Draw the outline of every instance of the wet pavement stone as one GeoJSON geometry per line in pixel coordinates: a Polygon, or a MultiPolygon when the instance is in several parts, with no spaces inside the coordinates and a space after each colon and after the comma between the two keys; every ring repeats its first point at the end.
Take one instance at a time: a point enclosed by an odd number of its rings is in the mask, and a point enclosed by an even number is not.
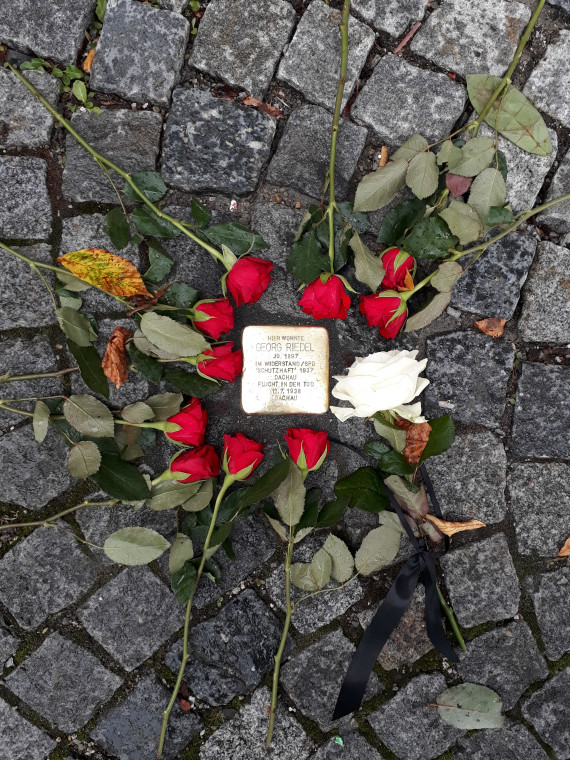
{"type": "Polygon", "coordinates": [[[276,126],[272,118],[251,108],[213,96],[207,90],[177,88],[173,94],[172,106],[166,124],[163,143],[162,170],[164,181],[176,188],[195,192],[216,191],[241,195],[255,190],[262,167],[268,158],[276,126]]]}
{"type": "MultiPolygon", "coordinates": [[[[339,29],[341,14],[339,10],[329,7],[321,0],[314,0],[304,13],[298,25],[294,36],[278,69],[277,78],[285,82],[301,92],[308,100],[333,111],[338,81],[338,69],[340,64],[341,44],[339,29]]],[[[374,43],[375,35],[366,25],[351,16],[348,25],[348,38],[349,48],[346,80],[342,104],[343,109],[354,89],[367,57],[374,43]]]]}
{"type": "Polygon", "coordinates": [[[275,266],[286,272],[287,259],[303,217],[303,211],[292,209],[280,204],[270,203],[259,203],[254,208],[252,218],[252,229],[262,236],[268,246],[262,253],[263,257],[273,262],[275,266]]]}
{"type": "Polygon", "coordinates": [[[524,555],[554,557],[570,534],[570,466],[558,463],[526,463],[513,465],[508,481],[511,498],[511,510],[514,517],[516,537],[519,552],[524,555]]]}
{"type": "Polygon", "coordinates": [[[570,381],[570,368],[525,362],[522,366],[522,373],[519,381],[514,414],[513,433],[513,450],[516,457],[549,458],[556,458],[566,459],[570,458],[570,411],[567,404],[567,394],[570,381]],[[551,413],[556,409],[556,414],[551,413]]]}
{"type": "Polygon", "coordinates": [[[367,717],[379,739],[401,760],[430,760],[437,757],[450,747],[465,732],[446,723],[440,718],[436,707],[430,706],[428,703],[437,701],[437,697],[448,687],[442,674],[419,675],[401,689],[388,703],[367,717]]]}
{"type": "Polygon", "coordinates": [[[77,612],[77,616],[89,634],[118,662],[129,672],[143,662],[159,648],[169,637],[183,625],[183,610],[168,587],[145,567],[132,567],[125,570],[94,594],[77,612]]]}
{"type": "Polygon", "coordinates": [[[32,510],[41,509],[52,499],[62,494],[71,485],[71,479],[63,465],[67,457],[67,448],[61,440],[54,432],[49,432],[41,446],[35,441],[31,425],[27,425],[0,436],[0,460],[2,464],[0,471],[0,501],[16,504],[32,510]],[[54,469],[54,462],[62,464],[54,469]]]}
{"type": "Polygon", "coordinates": [[[88,651],[57,633],[52,633],[41,646],[10,674],[6,680],[7,687],[34,710],[60,729],[67,732],[77,731],[91,718],[98,708],[110,698],[121,684],[121,679],[106,668],[88,651]]]}
{"type": "Polygon", "coordinates": [[[475,639],[468,644],[466,654],[461,655],[461,662],[458,668],[464,682],[482,684],[496,691],[503,700],[503,708],[506,712],[511,709],[529,686],[548,677],[548,667],[540,653],[528,625],[523,622],[512,622],[507,626],[498,628],[475,639]]]}
{"type": "Polygon", "coordinates": [[[506,512],[505,492],[507,462],[503,444],[490,432],[456,434],[454,442],[450,448],[440,456],[430,458],[426,467],[431,479],[444,516],[447,520],[460,521],[476,519],[488,524],[496,523],[503,520],[506,512]]]}
{"type": "Polygon", "coordinates": [[[523,291],[523,306],[519,326],[520,335],[524,341],[533,342],[566,343],[570,342],[570,295],[568,291],[567,269],[568,249],[548,242],[538,244],[538,253],[523,291]]]}
{"type": "Polygon", "coordinates": [[[80,548],[75,538],[54,528],[37,528],[32,534],[15,545],[0,561],[0,599],[10,611],[22,628],[29,630],[36,628],[50,615],[58,612],[79,599],[95,581],[98,574],[96,564],[80,548]]]}
{"type": "Polygon", "coordinates": [[[54,0],[48,4],[39,4],[34,0],[0,0],[0,40],[24,52],[30,53],[66,64],[74,64],[80,47],[84,40],[84,32],[93,15],[95,0],[74,0],[73,4],[65,0],[54,0]]]}
{"type": "MultiPolygon", "coordinates": [[[[90,736],[108,753],[122,760],[154,760],[156,756],[157,739],[160,733],[162,713],[170,698],[170,692],[153,673],[143,677],[125,699],[101,717],[90,732],[90,736]]],[[[172,760],[183,749],[187,746],[204,725],[201,720],[194,712],[184,712],[177,701],[170,716],[163,756],[164,760],[172,760]]]]}
{"type": "Polygon", "coordinates": [[[19,645],[19,640],[13,636],[5,629],[0,624],[0,670],[4,667],[6,663],[18,649],[19,645]]]}
{"type": "Polygon", "coordinates": [[[514,359],[514,345],[506,340],[498,341],[480,333],[470,332],[456,332],[429,339],[427,343],[427,354],[429,361],[425,372],[430,381],[425,393],[425,413],[434,417],[449,412],[455,421],[478,424],[490,427],[498,427],[504,412],[506,390],[514,359]]]}
{"type": "Polygon", "coordinates": [[[124,0],[108,0],[101,35],[97,45],[91,72],[90,85],[95,90],[114,93],[130,101],[168,106],[172,89],[178,82],[191,27],[184,16],[154,8],[147,4],[124,0]],[[128,40],[128,54],[125,54],[125,44],[128,40]]]}
{"type": "MultiPolygon", "coordinates": [[[[322,731],[327,731],[332,728],[349,722],[349,717],[336,721],[332,720],[333,709],[347,668],[356,648],[344,635],[341,630],[336,630],[320,639],[292,658],[281,669],[281,682],[285,690],[300,711],[317,723],[322,731]]],[[[369,679],[364,701],[370,699],[381,691],[383,687],[373,672],[369,679]]]]}
{"type": "Polygon", "coordinates": [[[2,728],[0,735],[0,752],[4,758],[12,760],[43,760],[57,746],[54,740],[42,731],[30,723],[5,701],[0,699],[0,724],[2,728]]]}
{"type": "Polygon", "coordinates": [[[564,93],[570,85],[570,58],[568,54],[570,47],[570,30],[560,29],[557,40],[549,45],[544,56],[532,72],[524,88],[523,92],[537,108],[557,120],[564,126],[570,127],[570,104],[564,93]]]}
{"type": "MultiPolygon", "coordinates": [[[[332,115],[319,106],[305,105],[291,112],[282,138],[269,166],[267,180],[276,185],[294,188],[314,198],[320,198],[329,160],[330,138],[332,115]]],[[[366,140],[367,130],[343,119],[339,125],[335,174],[335,185],[338,199],[346,198],[350,180],[355,171],[366,140]]]]}
{"type": "Polygon", "coordinates": [[[538,691],[533,694],[522,706],[522,714],[533,726],[542,740],[553,748],[557,760],[563,760],[570,755],[570,668],[568,667],[550,680],[538,691]]]}
{"type": "MultiPolygon", "coordinates": [[[[76,111],[71,118],[71,125],[95,150],[129,173],[154,170],[158,154],[162,125],[161,115],[150,111],[104,110],[99,115],[85,111],[76,111]]],[[[93,201],[118,205],[118,198],[109,180],[88,152],[78,144],[74,137],[68,134],[66,138],[66,162],[63,174],[62,188],[64,197],[75,202],[93,201]]],[[[119,191],[124,187],[124,180],[116,174],[110,174],[119,191]]]]}
{"type": "Polygon", "coordinates": [[[482,72],[501,76],[510,64],[522,33],[530,17],[530,11],[523,3],[501,0],[478,0],[477,14],[473,14],[472,8],[461,0],[450,0],[437,8],[429,17],[415,36],[411,44],[411,51],[427,58],[443,68],[462,74],[482,72]]]}
{"type": "Polygon", "coordinates": [[[537,238],[526,233],[515,232],[490,246],[484,254],[471,266],[466,270],[453,289],[451,306],[471,313],[508,320],[512,318],[520,298],[521,289],[526,280],[537,249],[537,238]]]}
{"type": "Polygon", "coordinates": [[[261,98],[265,95],[284,47],[288,41],[296,20],[296,15],[292,6],[283,0],[258,0],[255,4],[245,0],[214,0],[207,7],[199,26],[198,34],[193,45],[189,63],[197,68],[223,80],[228,84],[242,88],[256,97],[261,98]]]}
{"type": "MultiPolygon", "coordinates": [[[[539,225],[545,225],[560,233],[566,233],[570,232],[570,200],[555,205],[544,211],[535,218],[539,225]]],[[[570,151],[568,151],[562,160],[551,181],[545,201],[550,201],[567,193],[570,186],[570,151]]]]}
{"type": "Polygon", "coordinates": [[[0,238],[11,239],[45,239],[50,235],[52,219],[52,209],[47,187],[47,164],[43,159],[26,156],[0,156],[0,238]]]}
{"type": "Polygon", "coordinates": [[[313,755],[311,755],[310,760],[349,760],[382,760],[382,755],[367,742],[360,734],[353,733],[337,737],[333,737],[313,755]],[[342,741],[338,741],[339,737],[342,741]]]}
{"type": "Polygon", "coordinates": [[[217,729],[214,734],[207,739],[200,752],[200,760],[220,760],[225,757],[234,760],[264,760],[269,757],[273,760],[307,760],[313,747],[313,743],[293,716],[278,702],[272,745],[268,752],[264,746],[267,729],[268,713],[271,702],[271,694],[269,688],[263,687],[254,692],[250,703],[241,708],[237,715],[217,729]]]}
{"type": "Polygon", "coordinates": [[[515,568],[505,538],[501,533],[486,539],[449,552],[441,558],[440,562],[445,575],[445,584],[448,589],[454,613],[460,625],[468,627],[491,621],[498,621],[511,618],[517,613],[520,599],[520,588],[515,568]]]}
{"type": "MultiPolygon", "coordinates": [[[[0,250],[0,257],[5,285],[0,292],[0,330],[7,330],[19,327],[40,327],[57,323],[53,303],[42,279],[27,264],[8,253],[0,250]]],[[[52,264],[51,248],[46,244],[40,243],[32,246],[15,246],[14,250],[40,262],[52,264]]],[[[51,288],[54,282],[53,274],[45,269],[40,271],[51,288]]],[[[29,374],[30,371],[21,374],[29,374]]]]}
{"type": "MultiPolygon", "coordinates": [[[[49,142],[53,127],[53,117],[36,98],[10,71],[0,69],[0,148],[37,148],[45,146],[49,142]]],[[[59,85],[56,79],[45,72],[30,71],[25,73],[26,78],[40,91],[52,106],[56,105],[59,93],[59,85]]]]}
{"type": "Polygon", "coordinates": [[[499,729],[490,729],[477,731],[470,736],[459,740],[453,752],[454,760],[488,760],[492,758],[499,760],[517,760],[517,758],[525,758],[525,760],[548,760],[548,756],[543,748],[526,727],[508,721],[499,729]]]}
{"type": "Polygon", "coordinates": [[[426,0],[355,0],[352,4],[352,9],[368,23],[372,24],[375,28],[388,33],[397,38],[404,33],[411,22],[422,19],[426,9],[426,0]]]}
{"type": "MultiPolygon", "coordinates": [[[[230,600],[215,617],[193,627],[190,632],[189,643],[190,658],[184,676],[186,683],[195,696],[213,706],[226,704],[235,697],[253,692],[267,673],[273,670],[274,658],[281,638],[282,626],[280,621],[259,598],[253,590],[247,589],[230,600]]],[[[180,665],[182,647],[179,641],[168,653],[165,659],[168,666],[177,673],[180,665]]]]}
{"type": "Polygon", "coordinates": [[[570,568],[566,567],[550,573],[527,577],[526,584],[532,599],[537,621],[540,629],[546,655],[549,659],[555,661],[570,650],[570,609],[568,602],[570,591],[570,568]]]}
{"type": "Polygon", "coordinates": [[[381,59],[374,69],[371,77],[362,88],[351,111],[354,120],[372,128],[381,139],[390,146],[398,146],[414,134],[419,132],[429,141],[443,138],[449,133],[463,110],[467,96],[466,89],[443,74],[417,68],[397,56],[389,54],[381,59]],[[387,87],[386,82],[392,83],[387,87]]]}

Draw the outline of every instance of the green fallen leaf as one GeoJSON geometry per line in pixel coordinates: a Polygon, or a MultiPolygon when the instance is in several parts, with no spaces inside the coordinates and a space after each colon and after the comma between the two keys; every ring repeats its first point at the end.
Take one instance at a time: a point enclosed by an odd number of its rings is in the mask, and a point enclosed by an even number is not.
{"type": "Polygon", "coordinates": [[[429,259],[446,258],[449,254],[449,250],[458,242],[458,238],[452,234],[444,220],[437,216],[432,216],[419,222],[414,227],[410,233],[403,241],[403,248],[409,253],[416,258],[425,258],[429,259]]]}
{"type": "Polygon", "coordinates": [[[35,405],[33,415],[32,423],[35,440],[41,444],[46,437],[49,425],[50,414],[50,410],[46,404],[42,401],[38,400],[35,405]]]}
{"type": "Polygon", "coordinates": [[[444,262],[439,266],[436,274],[431,281],[430,284],[433,288],[440,292],[451,292],[453,286],[461,276],[463,272],[461,265],[457,262],[448,261],[450,262],[444,262]]]}
{"type": "Polygon", "coordinates": [[[488,223],[489,212],[491,207],[504,205],[506,198],[506,186],[501,171],[495,168],[487,168],[480,173],[474,180],[471,186],[469,197],[469,205],[473,207],[484,224],[488,223]]]}
{"type": "Polygon", "coordinates": [[[362,241],[358,234],[354,233],[349,244],[354,253],[355,277],[361,282],[368,286],[374,294],[379,288],[385,274],[385,270],[380,257],[372,252],[362,241]]]}
{"type": "Polygon", "coordinates": [[[114,431],[114,419],[112,413],[103,403],[91,396],[82,394],[72,395],[63,402],[63,413],[67,422],[81,434],[96,438],[113,437],[114,431]]]}
{"type": "Polygon", "coordinates": [[[451,301],[452,296],[451,292],[440,292],[435,295],[429,303],[421,310],[412,316],[408,318],[405,328],[405,332],[412,332],[423,328],[430,324],[443,313],[451,301]]]}
{"type": "Polygon", "coordinates": [[[405,185],[408,162],[402,159],[390,161],[383,167],[365,176],[358,185],[356,192],[354,207],[356,211],[373,211],[381,209],[390,202],[405,185]]]}
{"type": "Polygon", "coordinates": [[[84,479],[96,473],[100,467],[101,461],[101,454],[96,444],[91,441],[80,441],[72,447],[69,453],[67,464],[67,470],[72,477],[84,479]]]}
{"type": "Polygon", "coordinates": [[[331,575],[337,582],[344,583],[350,579],[352,575],[354,567],[354,560],[352,554],[344,541],[333,534],[329,534],[322,548],[330,555],[332,560],[331,575]]]}
{"type": "Polygon", "coordinates": [[[456,200],[452,200],[447,208],[440,212],[440,216],[444,219],[453,235],[457,236],[461,245],[465,245],[480,238],[483,231],[483,227],[480,219],[476,211],[467,204],[461,202],[456,200]]]}
{"type": "Polygon", "coordinates": [[[474,177],[484,169],[490,165],[495,156],[495,149],[494,140],[489,137],[476,137],[469,140],[461,149],[461,157],[449,167],[453,174],[466,177],[474,177]]]}
{"type": "Polygon", "coordinates": [[[437,697],[437,704],[439,715],[446,723],[463,730],[500,728],[504,723],[504,718],[502,714],[502,700],[496,692],[483,685],[468,683],[464,683],[447,689],[437,697]]]}
{"type": "Polygon", "coordinates": [[[410,161],[406,176],[406,183],[419,200],[425,199],[437,190],[439,177],[435,154],[429,151],[425,151],[418,154],[410,161]]]}
{"type": "Polygon", "coordinates": [[[170,544],[164,537],[155,531],[144,527],[127,527],[114,532],[105,540],[103,548],[105,553],[110,559],[119,564],[131,566],[148,564],[161,556],[170,544]]]}
{"type": "Polygon", "coordinates": [[[195,356],[209,349],[210,345],[204,336],[191,328],[168,317],[159,315],[155,312],[145,312],[141,319],[140,328],[145,337],[156,347],[178,357],[188,357],[195,356]]]}

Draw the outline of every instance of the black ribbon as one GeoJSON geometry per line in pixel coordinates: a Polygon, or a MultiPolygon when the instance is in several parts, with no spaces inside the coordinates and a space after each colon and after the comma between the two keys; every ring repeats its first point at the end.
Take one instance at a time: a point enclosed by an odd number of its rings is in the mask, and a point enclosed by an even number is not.
{"type": "MultiPolygon", "coordinates": [[[[429,551],[425,538],[416,538],[402,510],[393,495],[389,493],[391,503],[416,551],[415,555],[407,560],[365,632],[347,670],[337,701],[333,715],[333,721],[355,711],[360,707],[371,672],[379,654],[409,605],[420,575],[425,587],[425,614],[427,634],[434,647],[450,661],[458,662],[459,658],[446,637],[441,616],[441,608],[437,591],[437,581],[434,560],[440,554],[429,551]]],[[[441,518],[441,511],[431,482],[423,465],[420,471],[435,514],[441,518]]]]}

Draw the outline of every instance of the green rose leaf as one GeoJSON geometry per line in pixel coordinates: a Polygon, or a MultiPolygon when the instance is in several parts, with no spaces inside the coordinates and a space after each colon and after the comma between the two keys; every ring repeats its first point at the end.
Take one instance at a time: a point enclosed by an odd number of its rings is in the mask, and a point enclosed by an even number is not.
{"type": "Polygon", "coordinates": [[[213,380],[210,380],[200,375],[196,372],[189,372],[181,368],[174,368],[170,369],[165,369],[163,373],[163,378],[165,382],[180,390],[184,394],[193,396],[199,398],[205,398],[220,390],[220,384],[213,380]]]}
{"type": "Polygon", "coordinates": [[[103,229],[109,238],[114,247],[118,250],[124,249],[127,245],[130,239],[130,228],[128,220],[125,214],[121,209],[117,207],[108,212],[105,218],[103,229]]]}
{"type": "Polygon", "coordinates": [[[183,396],[179,393],[168,393],[157,394],[150,397],[145,402],[153,411],[155,421],[164,421],[175,414],[179,413],[183,400],[183,396]]]}
{"type": "Polygon", "coordinates": [[[36,441],[41,444],[46,437],[49,425],[50,414],[50,410],[46,404],[42,401],[38,400],[35,405],[33,415],[32,423],[34,436],[36,441]]]}
{"type": "Polygon", "coordinates": [[[64,284],[66,289],[72,292],[81,292],[87,290],[92,287],[89,283],[84,282],[74,275],[65,270],[58,270],[56,273],[56,277],[64,284]]]}
{"type": "Polygon", "coordinates": [[[202,234],[206,236],[213,244],[219,247],[223,245],[227,246],[237,257],[247,253],[252,253],[260,249],[268,248],[267,244],[260,235],[250,230],[246,227],[236,222],[213,225],[202,231],[202,234]]]}
{"type": "Polygon", "coordinates": [[[308,490],[306,493],[305,503],[303,515],[296,527],[296,533],[306,528],[313,528],[317,525],[318,515],[318,507],[322,492],[320,488],[315,487],[308,490]]]}
{"type": "Polygon", "coordinates": [[[375,415],[374,420],[374,426],[377,433],[388,441],[393,449],[401,453],[405,447],[406,441],[406,432],[391,425],[387,424],[385,420],[379,415],[375,415]]]}
{"type": "Polygon", "coordinates": [[[178,237],[182,232],[170,222],[160,217],[146,206],[142,206],[134,209],[131,215],[132,220],[138,232],[143,236],[148,236],[160,238],[167,238],[169,239],[178,237]]]}
{"type": "MultiPolygon", "coordinates": [[[[213,494],[213,479],[198,482],[199,487],[194,493],[181,504],[183,510],[190,513],[194,512],[197,513],[202,511],[210,504],[213,494]]],[[[181,484],[184,485],[191,485],[189,484],[181,484]]]]}
{"type": "Polygon", "coordinates": [[[101,402],[92,396],[80,394],[71,396],[64,401],[63,408],[63,413],[68,423],[76,430],[83,435],[98,438],[114,436],[114,418],[109,409],[101,402]]]}
{"type": "Polygon", "coordinates": [[[139,501],[147,499],[149,495],[149,488],[146,480],[136,467],[123,460],[116,454],[102,452],[100,469],[92,477],[93,481],[110,496],[126,502],[139,501]]]}
{"type": "Polygon", "coordinates": [[[433,456],[439,455],[449,449],[454,440],[455,434],[454,422],[449,414],[428,421],[432,429],[430,433],[428,441],[421,456],[420,463],[433,456]]]}
{"type": "Polygon", "coordinates": [[[451,139],[449,139],[444,141],[437,155],[437,164],[440,166],[447,162],[449,170],[461,159],[462,155],[461,149],[454,144],[451,139]]]}
{"type": "Polygon", "coordinates": [[[95,348],[91,345],[85,346],[80,346],[68,338],[68,347],[75,359],[78,365],[82,379],[91,390],[107,398],[109,397],[109,390],[108,383],[101,366],[101,360],[95,348]]]}
{"type": "Polygon", "coordinates": [[[380,441],[370,441],[364,444],[364,449],[365,453],[374,458],[380,459],[386,454],[390,451],[390,447],[386,444],[380,441]]]}
{"type": "Polygon", "coordinates": [[[119,564],[131,566],[145,565],[159,558],[170,545],[164,537],[155,531],[144,527],[127,527],[114,532],[105,540],[103,548],[106,555],[113,561],[119,564]]]}
{"type": "Polygon", "coordinates": [[[411,474],[415,471],[415,466],[406,461],[402,454],[396,450],[390,449],[389,451],[380,457],[379,466],[383,474],[393,475],[404,475],[411,474]]]}
{"type": "MultiPolygon", "coordinates": [[[[153,202],[160,200],[167,192],[167,188],[160,173],[155,171],[141,171],[132,175],[132,180],[138,189],[142,191],[149,200],[153,202]]],[[[125,194],[132,200],[141,202],[141,199],[129,184],[125,184],[124,190],[125,194]]]]}
{"type": "Polygon", "coordinates": [[[463,272],[461,265],[457,262],[444,262],[440,265],[436,274],[431,281],[430,285],[440,292],[451,292],[453,286],[461,276],[463,272]]]}
{"type": "Polygon", "coordinates": [[[469,197],[469,205],[473,207],[485,225],[488,223],[489,212],[491,207],[504,205],[506,198],[506,185],[500,170],[493,168],[489,168],[482,171],[474,180],[471,186],[469,197]]]}
{"type": "Polygon", "coordinates": [[[332,501],[326,503],[319,513],[316,528],[326,528],[331,527],[337,523],[341,519],[345,509],[349,506],[350,496],[343,495],[332,501]]]}
{"type": "Polygon", "coordinates": [[[505,224],[510,224],[514,222],[515,218],[510,208],[499,206],[491,206],[489,210],[488,221],[489,225],[493,226],[505,224]]]}
{"type": "Polygon", "coordinates": [[[332,559],[329,553],[322,547],[314,556],[309,566],[310,573],[313,580],[318,589],[326,587],[330,580],[332,569],[332,559]]]}
{"type": "Polygon", "coordinates": [[[370,229],[370,222],[366,214],[361,212],[355,212],[353,209],[352,204],[348,201],[337,202],[337,208],[342,216],[351,226],[355,231],[361,234],[370,229]]]}
{"type": "Polygon", "coordinates": [[[145,312],[141,319],[140,328],[144,336],[156,347],[178,357],[186,357],[195,356],[209,349],[210,345],[203,335],[189,327],[178,322],[168,317],[159,315],[155,312],[145,312]]]}
{"type": "Polygon", "coordinates": [[[294,563],[291,567],[291,580],[294,586],[306,591],[315,591],[319,589],[312,575],[310,565],[307,563],[294,563]]]}
{"type": "Polygon", "coordinates": [[[167,277],[173,266],[174,262],[167,254],[162,245],[156,241],[148,241],[150,266],[143,276],[144,280],[151,283],[159,283],[167,277]]]}
{"type": "Polygon", "coordinates": [[[379,474],[373,467],[361,467],[346,477],[337,481],[334,491],[337,498],[348,497],[350,508],[357,508],[374,513],[384,510],[388,506],[389,500],[379,474]]]}
{"type": "Polygon", "coordinates": [[[196,584],[197,571],[191,560],[187,560],[182,567],[171,576],[171,588],[174,593],[177,600],[181,605],[185,606],[192,597],[196,584]]]}
{"type": "Polygon", "coordinates": [[[192,196],[191,203],[191,213],[197,227],[201,228],[209,224],[211,217],[211,211],[194,196],[192,196]]]}
{"type": "Polygon", "coordinates": [[[125,421],[135,424],[139,424],[152,419],[155,414],[154,410],[148,405],[139,401],[124,407],[120,414],[125,421]]]}
{"type": "Polygon", "coordinates": [[[447,208],[440,212],[440,216],[445,220],[452,234],[456,235],[461,245],[465,245],[478,239],[483,234],[483,227],[480,219],[476,211],[467,204],[461,202],[456,200],[452,200],[447,208]]]}
{"type": "Polygon", "coordinates": [[[188,500],[197,493],[200,487],[201,483],[197,482],[185,484],[172,480],[159,483],[152,487],[150,495],[146,501],[146,505],[151,509],[155,511],[165,511],[179,506],[188,500]]]}
{"type": "Polygon", "coordinates": [[[445,258],[449,255],[449,249],[454,247],[458,240],[450,231],[445,221],[438,216],[433,216],[418,222],[403,241],[403,247],[408,253],[416,258],[438,259],[445,258]]]}
{"type": "Polygon", "coordinates": [[[295,278],[301,282],[308,284],[317,278],[322,272],[327,270],[329,264],[328,257],[322,253],[322,250],[314,231],[310,231],[299,240],[294,243],[288,256],[287,267],[288,271],[292,273],[295,278]]]}
{"type": "Polygon", "coordinates": [[[504,723],[504,717],[501,713],[502,709],[502,700],[496,692],[485,686],[469,683],[464,683],[447,689],[437,697],[437,703],[439,715],[446,723],[463,730],[500,728],[504,723]]]}
{"type": "Polygon", "coordinates": [[[427,151],[418,154],[410,161],[406,176],[406,183],[417,198],[422,199],[426,198],[436,191],[438,186],[439,174],[437,166],[436,157],[434,153],[427,151]]]}
{"type": "Polygon", "coordinates": [[[427,150],[429,146],[427,141],[421,134],[414,134],[395,152],[391,158],[392,161],[404,160],[409,162],[417,155],[427,150]]]}
{"type": "Polygon", "coordinates": [[[185,283],[175,281],[170,286],[168,290],[162,298],[168,304],[183,309],[192,307],[200,298],[200,294],[198,290],[185,283]]]}
{"type": "Polygon", "coordinates": [[[466,177],[474,177],[484,169],[490,165],[495,156],[495,149],[494,140],[489,137],[476,137],[469,140],[461,149],[461,156],[458,161],[449,167],[453,174],[466,177]]]}
{"type": "Polygon", "coordinates": [[[361,575],[368,576],[388,565],[396,556],[399,550],[402,530],[393,520],[393,515],[383,513],[380,517],[382,523],[379,527],[374,529],[364,537],[362,543],[355,556],[355,566],[361,575]]]}
{"type": "Polygon", "coordinates": [[[389,203],[405,185],[408,162],[402,159],[390,161],[383,167],[365,176],[358,185],[355,198],[354,207],[355,211],[373,211],[381,209],[389,203]]]}
{"type": "MultiPolygon", "coordinates": [[[[552,152],[552,146],[544,120],[538,111],[522,93],[510,84],[505,92],[495,102],[486,116],[485,120],[492,128],[496,129],[505,137],[527,152],[545,156],[552,152]]],[[[467,87],[470,100],[479,114],[492,96],[501,80],[501,77],[481,74],[467,75],[467,87]]]]}
{"type": "Polygon", "coordinates": [[[378,241],[388,246],[394,245],[399,246],[402,240],[410,229],[423,218],[426,207],[425,203],[416,198],[404,201],[398,204],[386,214],[378,235],[378,241]]]}
{"type": "Polygon", "coordinates": [[[424,518],[429,510],[429,507],[425,490],[423,486],[418,490],[412,490],[407,486],[411,485],[402,477],[395,475],[390,475],[384,482],[394,495],[400,506],[411,516],[417,519],[424,518]]]}
{"type": "Polygon", "coordinates": [[[151,357],[146,355],[131,341],[128,345],[129,356],[135,370],[144,377],[152,382],[158,383],[162,379],[164,370],[163,365],[151,357]]]}
{"type": "Polygon", "coordinates": [[[330,555],[332,561],[331,572],[331,576],[340,583],[344,583],[350,579],[352,575],[354,567],[354,559],[348,547],[343,540],[332,534],[329,534],[322,548],[330,555]]]}
{"type": "Polygon", "coordinates": [[[92,342],[96,340],[97,336],[94,331],[87,317],[74,309],[67,306],[63,306],[55,309],[56,316],[59,324],[66,337],[79,346],[85,347],[90,346],[92,342]]]}
{"type": "Polygon", "coordinates": [[[355,275],[358,280],[367,285],[374,293],[378,290],[385,274],[385,270],[380,257],[372,252],[362,241],[358,234],[354,233],[349,244],[354,253],[355,275]]]}
{"type": "Polygon", "coordinates": [[[278,513],[281,519],[286,526],[295,526],[300,521],[304,510],[306,490],[303,481],[302,475],[300,470],[292,460],[288,460],[289,468],[287,474],[271,495],[278,513]]]}
{"type": "Polygon", "coordinates": [[[194,555],[192,540],[183,533],[178,533],[170,549],[169,556],[169,571],[171,575],[182,569],[186,561],[192,559],[194,555]]]}
{"type": "MultiPolygon", "coordinates": [[[[240,493],[239,505],[241,510],[253,505],[267,498],[283,485],[285,495],[289,487],[293,490],[293,495],[301,493],[301,489],[298,488],[297,473],[293,471],[298,469],[290,459],[285,459],[280,461],[269,470],[252,485],[246,489],[242,489],[243,493],[240,493]],[[286,481],[290,484],[285,486],[286,481]]],[[[305,492],[303,486],[302,491],[304,500],[305,492]]]]}
{"type": "Polygon", "coordinates": [[[412,316],[408,318],[405,328],[405,332],[412,332],[423,328],[430,324],[443,313],[451,301],[452,296],[451,292],[441,292],[436,294],[432,300],[421,310],[412,316]]]}
{"type": "Polygon", "coordinates": [[[84,479],[96,473],[100,467],[101,461],[101,454],[96,444],[91,441],[80,441],[72,447],[69,453],[67,464],[67,470],[72,477],[84,479]]]}

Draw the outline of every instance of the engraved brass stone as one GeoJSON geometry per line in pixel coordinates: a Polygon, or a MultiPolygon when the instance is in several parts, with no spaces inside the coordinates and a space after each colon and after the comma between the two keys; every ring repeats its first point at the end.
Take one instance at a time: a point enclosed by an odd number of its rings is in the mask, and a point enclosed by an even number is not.
{"type": "Polygon", "coordinates": [[[329,360],[329,343],[327,329],[320,327],[308,327],[271,325],[267,326],[248,326],[243,331],[242,346],[244,359],[241,398],[243,411],[248,414],[324,414],[328,409],[329,360]]]}

